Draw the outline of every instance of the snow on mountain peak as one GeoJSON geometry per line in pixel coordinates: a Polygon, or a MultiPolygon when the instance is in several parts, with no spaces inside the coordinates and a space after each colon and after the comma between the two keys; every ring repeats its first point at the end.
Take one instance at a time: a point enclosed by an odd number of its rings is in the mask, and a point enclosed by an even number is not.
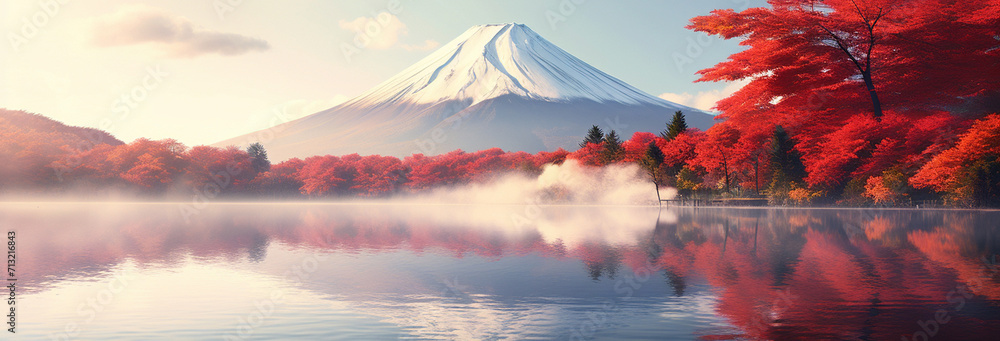
{"type": "Polygon", "coordinates": [[[516,95],[526,98],[557,102],[578,99],[589,99],[598,102],[616,102],[626,104],[649,104],[669,107],[671,103],[645,93],[589,65],[551,43],[523,24],[507,23],[474,26],[436,51],[400,73],[351,101],[346,105],[371,106],[390,104],[427,104],[453,100],[469,100],[473,104],[504,95],[516,95]]]}
{"type": "Polygon", "coordinates": [[[263,142],[274,160],[317,155],[375,154],[402,157],[414,154],[436,155],[458,149],[470,151],[494,148],[532,152],[576,147],[585,132],[596,123],[627,137],[638,131],[659,131],[676,110],[683,110],[690,126],[706,129],[714,123],[713,116],[696,109],[669,102],[642,92],[576,58],[538,35],[524,24],[476,25],[417,63],[360,96],[338,106],[261,131],[219,142],[217,146],[263,142]],[[266,141],[260,141],[264,134],[271,137],[266,141]]]}

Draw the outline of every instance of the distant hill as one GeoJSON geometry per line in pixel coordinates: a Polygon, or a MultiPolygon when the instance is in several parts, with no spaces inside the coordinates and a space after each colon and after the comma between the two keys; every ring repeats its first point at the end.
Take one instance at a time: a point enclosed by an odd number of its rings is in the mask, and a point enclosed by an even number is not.
{"type": "Polygon", "coordinates": [[[17,130],[34,131],[38,133],[54,133],[63,136],[63,142],[80,141],[94,141],[107,144],[114,146],[124,144],[124,143],[110,134],[98,129],[85,127],[69,126],[57,121],[39,114],[30,113],[23,111],[18,111],[8,110],[0,108],[0,136],[6,137],[5,133],[7,133],[17,130]]]}
{"type": "Polygon", "coordinates": [[[20,111],[0,109],[0,191],[13,187],[55,182],[57,178],[56,172],[51,166],[53,161],[70,154],[86,151],[102,144],[117,146],[125,143],[106,132],[92,128],[69,126],[41,115],[20,111]]]}

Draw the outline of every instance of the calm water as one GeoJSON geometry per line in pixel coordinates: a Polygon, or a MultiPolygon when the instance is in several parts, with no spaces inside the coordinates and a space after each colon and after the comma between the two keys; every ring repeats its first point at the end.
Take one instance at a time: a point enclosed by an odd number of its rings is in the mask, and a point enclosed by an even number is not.
{"type": "Polygon", "coordinates": [[[28,339],[265,339],[294,337],[333,339],[823,339],[899,340],[998,339],[1000,326],[1000,213],[971,211],[721,209],[533,206],[277,205],[251,204],[211,205],[186,218],[177,204],[5,204],[0,204],[0,229],[17,231],[18,274],[17,337],[28,339]]]}

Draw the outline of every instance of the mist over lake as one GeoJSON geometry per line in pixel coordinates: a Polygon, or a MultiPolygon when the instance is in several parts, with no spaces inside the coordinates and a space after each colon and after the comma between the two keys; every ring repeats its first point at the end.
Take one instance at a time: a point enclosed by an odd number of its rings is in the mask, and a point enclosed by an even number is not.
{"type": "Polygon", "coordinates": [[[267,339],[291,336],[336,339],[524,339],[776,339],[919,339],[932,333],[935,339],[974,339],[1000,333],[1000,276],[997,269],[999,211],[936,210],[764,209],[588,206],[343,204],[210,204],[186,222],[175,203],[62,203],[6,203],[0,206],[0,224],[17,232],[19,249],[19,337],[38,339],[219,339],[267,339]]]}

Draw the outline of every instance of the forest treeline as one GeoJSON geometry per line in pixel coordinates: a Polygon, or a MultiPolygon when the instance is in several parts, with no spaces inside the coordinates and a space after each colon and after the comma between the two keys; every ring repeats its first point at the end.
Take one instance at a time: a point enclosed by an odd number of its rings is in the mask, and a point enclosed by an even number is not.
{"type": "MultiPolygon", "coordinates": [[[[826,172],[822,178],[809,172],[803,157],[796,147],[800,144],[780,126],[775,127],[761,149],[742,149],[736,130],[712,128],[706,132],[686,127],[683,114],[677,111],[667,128],[658,134],[639,132],[622,141],[614,130],[606,133],[595,125],[574,153],[561,149],[549,153],[506,152],[498,148],[474,152],[455,151],[435,156],[418,154],[400,158],[376,155],[316,156],[303,159],[295,158],[271,165],[263,147],[256,143],[245,149],[198,146],[189,148],[171,139],[157,141],[141,138],[126,144],[99,130],[66,126],[42,116],[18,111],[0,111],[0,159],[0,194],[126,194],[155,197],[201,195],[205,197],[238,196],[273,198],[383,197],[441,187],[486,182],[511,173],[538,176],[546,164],[559,164],[570,158],[590,167],[636,163],[660,186],[677,187],[683,196],[768,197],[773,205],[839,204],[844,205],[910,205],[916,200],[942,199],[955,206],[979,206],[995,204],[1000,175],[1000,115],[991,115],[973,122],[955,141],[925,160],[900,158],[898,154],[872,155],[853,172],[826,172]],[[900,170],[901,162],[915,162],[918,166],[912,175],[900,170]],[[885,169],[862,178],[853,176],[880,167],[885,169]],[[830,183],[842,184],[839,193],[830,183]]],[[[945,141],[936,137],[938,129],[898,122],[899,130],[908,136],[910,143],[945,141]]]]}
{"type": "MultiPolygon", "coordinates": [[[[699,73],[703,82],[742,81],[747,85],[716,104],[718,122],[706,131],[687,128],[681,112],[664,119],[667,128],[658,134],[641,132],[627,138],[594,126],[576,151],[559,150],[534,154],[493,149],[473,152],[455,151],[437,156],[414,155],[403,158],[381,156],[316,156],[270,164],[261,146],[246,149],[199,146],[188,148],[175,141],[139,139],[127,144],[94,129],[68,127],[36,115],[6,110],[0,116],[0,192],[58,193],[69,190],[117,190],[158,195],[169,193],[245,194],[281,197],[378,196],[488,180],[513,171],[537,175],[545,164],[575,159],[594,168],[613,163],[637,163],[657,185],[677,187],[683,195],[709,197],[766,197],[774,205],[912,205],[930,201],[955,206],[1000,206],[1000,56],[1000,0],[770,0],[769,7],[717,11],[692,19],[688,29],[725,39],[737,39],[746,49],[699,73]]],[[[676,54],[670,58],[680,67],[693,62],[695,56],[676,54]]]]}

